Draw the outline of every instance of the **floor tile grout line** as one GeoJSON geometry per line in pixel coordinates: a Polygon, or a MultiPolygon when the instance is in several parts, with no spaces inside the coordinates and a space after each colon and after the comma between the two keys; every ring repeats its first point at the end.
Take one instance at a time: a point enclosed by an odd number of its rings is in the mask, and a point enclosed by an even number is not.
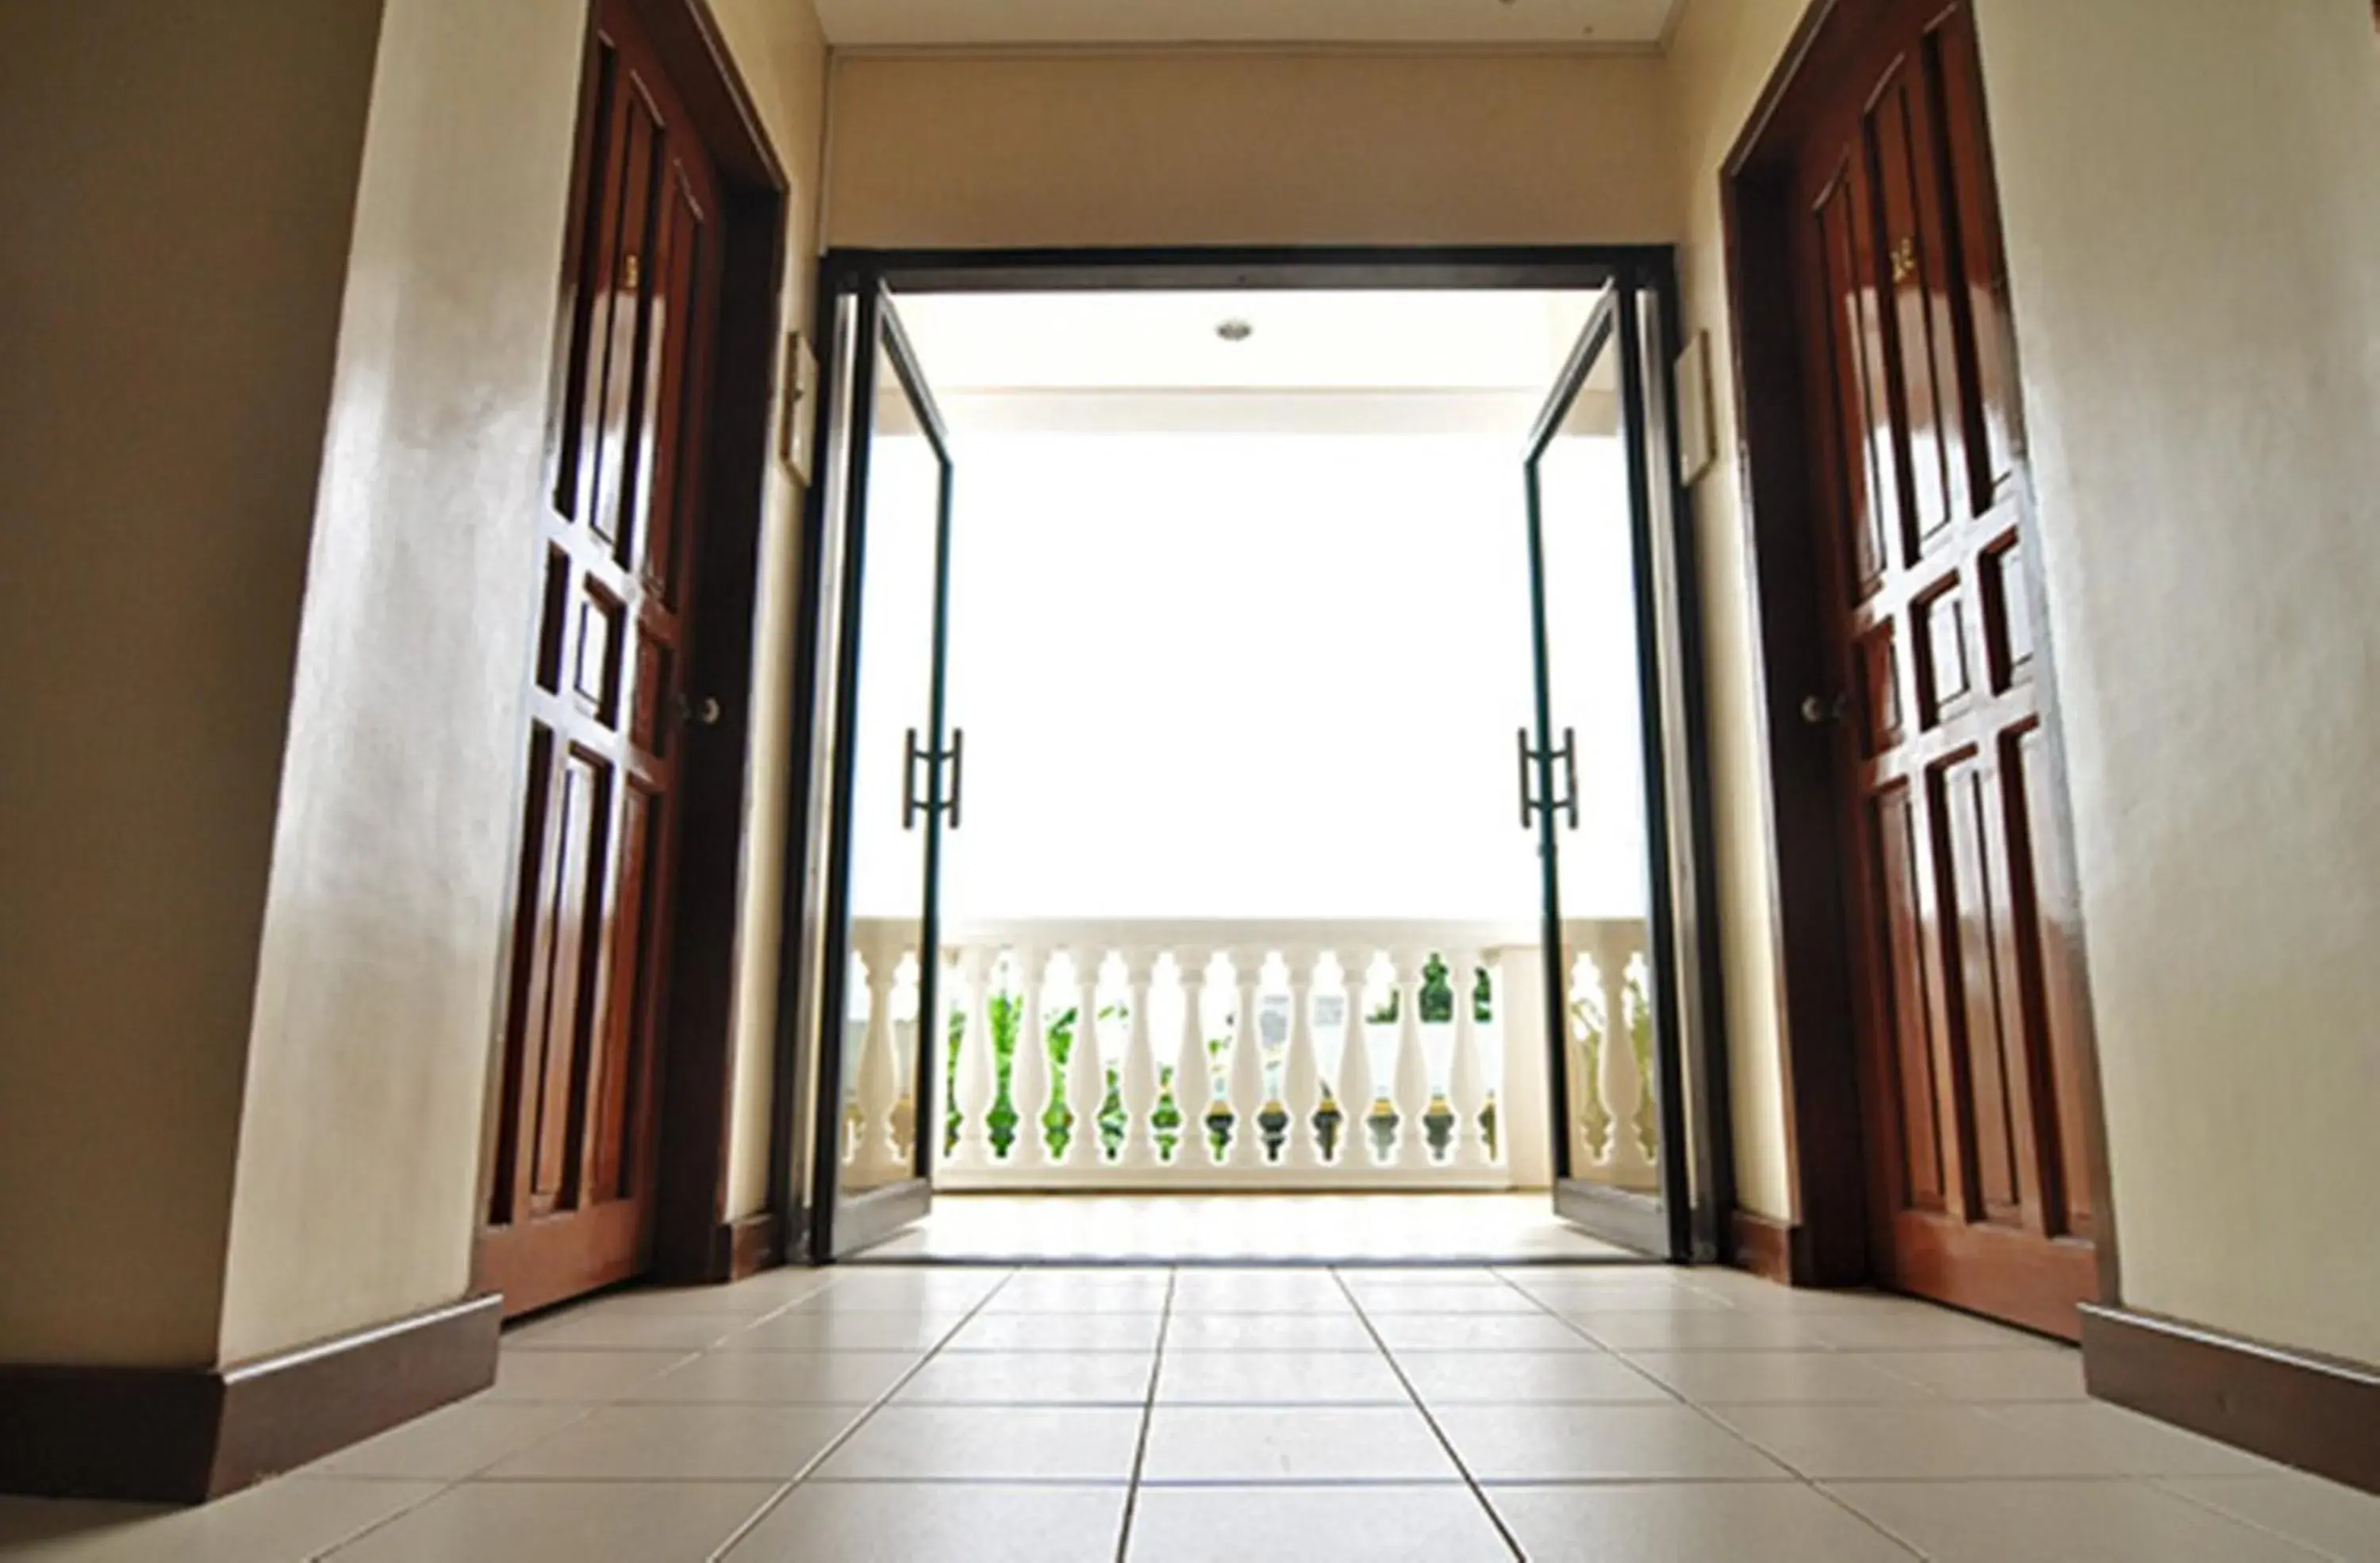
{"type": "Polygon", "coordinates": [[[2321,1563],[2349,1563],[2349,1560],[2323,1546],[2285,1533],[2262,1521],[2230,1510],[2175,1484],[2184,1480],[2271,1480],[2265,1475],[2213,1478],[2158,1475],[2131,1478],[2154,1490],[2203,1512],[2266,1536],[2304,1552],[2321,1563]]]}
{"type": "MultiPolygon", "coordinates": [[[[929,1364],[946,1350],[951,1339],[983,1312],[992,1299],[1014,1278],[1016,1271],[1011,1270],[990,1288],[929,1348],[901,1376],[814,1455],[789,1480],[710,1554],[709,1563],[715,1563],[744,1540],[880,1412],[929,1364]]],[[[828,1285],[805,1295],[805,1299],[824,1294],[833,1284],[831,1280],[828,1285]]]]}
{"type": "Polygon", "coordinates": [[[1360,1321],[1409,1397],[1414,1407],[1447,1455],[1466,1487],[1512,1556],[1525,1563],[1526,1556],[1519,1542],[1425,1401],[1395,1355],[1340,1270],[1334,1267],[1330,1273],[1354,1307],[1360,1321]]]}
{"type": "Polygon", "coordinates": [[[1149,1381],[1129,1481],[1126,1488],[1115,1557],[1117,1563],[1126,1563],[1153,1424],[1162,1375],[1165,1349],[1179,1284],[1179,1269],[1168,1267],[1164,1308],[1160,1316],[1155,1352],[1151,1360],[1149,1381]]]}

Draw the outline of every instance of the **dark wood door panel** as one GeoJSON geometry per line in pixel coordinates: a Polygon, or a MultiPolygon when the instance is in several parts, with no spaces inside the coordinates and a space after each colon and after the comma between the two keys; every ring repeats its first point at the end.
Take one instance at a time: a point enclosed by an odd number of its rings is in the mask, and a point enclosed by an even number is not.
{"type": "Polygon", "coordinates": [[[623,3],[601,8],[574,210],[583,215],[574,248],[552,506],[538,519],[549,563],[534,685],[521,876],[494,1186],[478,1255],[481,1284],[504,1290],[507,1313],[519,1313],[638,1273],[650,1254],[655,1215],[657,1121],[678,821],[678,718],[692,614],[691,538],[699,509],[719,259],[717,174],[654,53],[623,3]]]}
{"type": "Polygon", "coordinates": [[[1811,115],[1795,160],[1797,310],[1808,426],[1812,526],[1840,708],[1837,769],[1845,838],[1865,860],[1846,876],[1855,932],[1860,1067],[1878,1269],[1908,1290],[2070,1335],[2080,1327],[2075,1303],[2096,1294],[2078,1072],[2078,974],[2043,928],[2044,845],[2034,636],[2019,568],[2029,530],[2007,355],[2000,243],[1966,8],[1885,7],[1826,111],[1811,115]]]}

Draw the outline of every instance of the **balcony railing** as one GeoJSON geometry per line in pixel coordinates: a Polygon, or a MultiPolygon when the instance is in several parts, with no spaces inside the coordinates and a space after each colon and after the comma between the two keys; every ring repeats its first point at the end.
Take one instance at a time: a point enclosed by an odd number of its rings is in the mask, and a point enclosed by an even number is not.
{"type": "MultiPolygon", "coordinates": [[[[1487,1190],[1543,1185],[1547,1176],[1542,963],[1533,928],[1505,925],[1378,922],[1037,922],[965,924],[944,938],[934,1065],[946,1106],[933,1181],[941,1190],[1487,1190]]],[[[1652,1185],[1655,1122],[1647,1089],[1644,924],[1631,920],[1570,924],[1570,1128],[1573,1171],[1621,1187],[1652,1185]],[[1617,1015],[1623,1046],[1605,1046],[1617,1015]]],[[[856,933],[843,1150],[849,1186],[870,1187],[914,1166],[917,973],[913,925],[863,922],[856,933]]]]}

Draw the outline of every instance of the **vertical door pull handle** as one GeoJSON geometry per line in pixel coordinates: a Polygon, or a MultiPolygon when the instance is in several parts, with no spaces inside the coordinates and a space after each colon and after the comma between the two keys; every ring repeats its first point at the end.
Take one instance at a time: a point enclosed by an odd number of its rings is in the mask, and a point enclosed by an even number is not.
{"type": "Polygon", "coordinates": [[[1566,810],[1570,828],[1575,831],[1580,825],[1579,794],[1576,760],[1576,744],[1574,729],[1566,727],[1560,754],[1564,763],[1566,795],[1560,806],[1566,810]]]}
{"type": "Polygon", "coordinates": [[[905,744],[905,757],[903,780],[903,830],[915,830],[917,817],[923,807],[917,800],[916,787],[917,769],[920,761],[929,758],[928,753],[919,748],[917,729],[907,729],[905,744]]]}
{"type": "Polygon", "coordinates": [[[1530,828],[1535,806],[1529,773],[1534,755],[1530,745],[1527,728],[1520,728],[1517,732],[1519,786],[1519,818],[1521,827],[1524,831],[1530,828]]]}
{"type": "Polygon", "coordinates": [[[962,821],[961,802],[963,789],[965,736],[963,728],[953,728],[951,747],[946,753],[951,764],[951,775],[947,804],[948,822],[953,830],[959,830],[962,821]]]}

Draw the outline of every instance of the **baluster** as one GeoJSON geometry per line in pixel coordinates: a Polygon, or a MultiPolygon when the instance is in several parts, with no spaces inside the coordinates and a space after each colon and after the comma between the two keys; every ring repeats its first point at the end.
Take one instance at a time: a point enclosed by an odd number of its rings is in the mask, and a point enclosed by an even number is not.
{"type": "Polygon", "coordinates": [[[954,1168],[977,1169],[993,1165],[988,1123],[997,1087],[992,1048],[990,1012],[992,991],[984,951],[970,948],[962,952],[959,963],[966,1016],[957,1062],[956,1104],[960,1120],[958,1138],[951,1159],[954,1168]]]}
{"type": "Polygon", "coordinates": [[[1097,1121],[1106,1095],[1106,1083],[1097,1023],[1100,951],[1087,947],[1074,955],[1079,998],[1066,1076],[1066,1101],[1072,1119],[1062,1161],[1068,1167],[1094,1167],[1103,1159],[1097,1121]]]}
{"type": "Polygon", "coordinates": [[[1450,1066],[1449,1098],[1456,1119],[1450,1149],[1452,1164],[1468,1169],[1489,1167],[1491,1158],[1481,1119],[1486,1107],[1486,1086],[1474,987],[1482,959],[1476,951],[1461,951],[1452,959],[1450,979],[1454,997],[1454,1046],[1450,1066]]]}
{"type": "Polygon", "coordinates": [[[915,1080],[922,1012],[916,1007],[922,1000],[922,966],[911,951],[895,967],[895,997],[905,989],[912,1001],[912,1016],[905,1022],[894,1012],[892,1058],[895,1102],[890,1118],[889,1132],[894,1149],[894,1164],[905,1169],[916,1167],[915,1109],[915,1080]]]}
{"type": "Polygon", "coordinates": [[[1227,1152],[1227,1164],[1241,1169],[1263,1167],[1267,1159],[1260,1119],[1265,1101],[1260,1002],[1260,984],[1264,951],[1233,952],[1232,959],[1237,979],[1238,1007],[1228,1074],[1232,1128],[1227,1152]]]}
{"type": "Polygon", "coordinates": [[[1286,956],[1290,994],[1288,1052],[1283,1070],[1282,1098],[1288,1116],[1282,1152],[1283,1162],[1292,1169],[1311,1169],[1323,1165],[1315,1121],[1321,1105],[1320,1080],[1312,1018],[1315,960],[1311,955],[1303,957],[1286,956]]]}
{"type": "Polygon", "coordinates": [[[1368,956],[1342,951],[1339,957],[1344,995],[1344,1020],[1335,1093],[1341,1114],[1337,1166],[1352,1171],[1375,1166],[1370,1128],[1375,1096],[1366,1014],[1366,993],[1368,956]]]}
{"type": "Polygon", "coordinates": [[[1176,952],[1183,992],[1183,1013],[1173,1084],[1173,1095],[1181,1121],[1172,1165],[1177,1168],[1211,1166],[1205,1120],[1211,1104],[1213,1086],[1211,1065],[1205,1035],[1201,1005],[1207,963],[1194,954],[1176,952]]]}
{"type": "Polygon", "coordinates": [[[1149,1014],[1154,953],[1145,950],[1129,950],[1124,952],[1127,1000],[1129,1008],[1126,1049],[1122,1071],[1121,1094],[1127,1122],[1119,1158],[1121,1166],[1143,1170],[1160,1166],[1154,1122],[1160,1097],[1159,1074],[1149,1014]]]}
{"type": "Polygon", "coordinates": [[[1391,957],[1400,964],[1395,977],[1399,997],[1398,1045],[1392,1077],[1393,1097],[1398,1121],[1392,1161],[1400,1169],[1427,1168],[1431,1161],[1426,1120],[1431,1098],[1429,1074],[1421,1033],[1421,1000],[1426,979],[1428,951],[1410,951],[1391,957]]]}
{"type": "MultiPolygon", "coordinates": [[[[1577,1008],[1591,989],[1599,997],[1600,990],[1592,957],[1581,952],[1562,967],[1564,987],[1558,1000],[1562,1006],[1562,1033],[1568,1051],[1566,1101],[1561,1105],[1571,1141],[1570,1164],[1574,1172],[1582,1174],[1599,1161],[1599,1141],[1595,1125],[1595,1092],[1585,1018],[1577,1008]]],[[[1577,949],[1577,935],[1572,932],[1565,951],[1577,949]]]]}
{"type": "Polygon", "coordinates": [[[1629,1187],[1653,1169],[1641,1140],[1637,1116],[1643,1101],[1644,1079],[1636,1059],[1626,998],[1627,949],[1613,940],[1599,941],[1598,963],[1606,1019],[1598,1062],[1598,1088],[1608,1121],[1602,1165],[1614,1181],[1629,1187]]]}
{"type": "Polygon", "coordinates": [[[1045,960],[1028,945],[1020,944],[1010,952],[1018,987],[1018,1022],[1012,1060],[1011,1098],[1017,1118],[1014,1139],[1007,1158],[1012,1166],[1039,1169],[1050,1162],[1043,1121],[1050,1103],[1050,1069],[1043,1007],[1045,960]]]}
{"type": "Polygon", "coordinates": [[[900,1156],[892,1136],[892,1120],[898,1087],[892,1012],[897,954],[880,946],[868,953],[865,963],[869,1009],[856,1080],[857,1122],[854,1163],[864,1175],[878,1176],[899,1170],[900,1156]]]}

